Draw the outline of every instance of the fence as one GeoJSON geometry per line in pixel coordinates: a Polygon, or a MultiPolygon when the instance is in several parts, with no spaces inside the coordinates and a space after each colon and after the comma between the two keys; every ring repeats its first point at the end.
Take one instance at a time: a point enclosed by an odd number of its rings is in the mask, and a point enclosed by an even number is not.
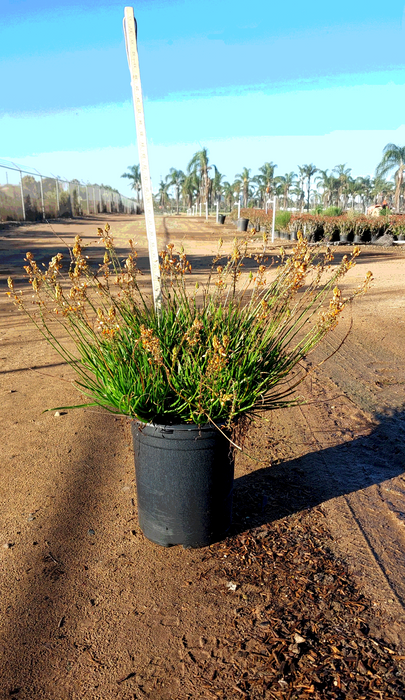
{"type": "Polygon", "coordinates": [[[135,201],[109,188],[97,185],[87,185],[75,179],[70,181],[57,177],[44,176],[34,169],[24,168],[14,163],[0,160],[0,221],[36,221],[50,218],[67,217],[105,213],[125,213],[132,214],[137,213],[137,205],[135,201]]]}

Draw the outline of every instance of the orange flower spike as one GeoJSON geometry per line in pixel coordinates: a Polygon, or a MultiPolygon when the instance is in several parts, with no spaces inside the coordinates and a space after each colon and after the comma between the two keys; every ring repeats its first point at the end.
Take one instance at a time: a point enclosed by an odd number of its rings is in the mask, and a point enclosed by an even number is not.
{"type": "Polygon", "coordinates": [[[81,244],[82,240],[79,235],[77,235],[74,240],[74,245],[72,251],[73,254],[75,258],[77,258],[81,255],[82,249],[81,244]]]}

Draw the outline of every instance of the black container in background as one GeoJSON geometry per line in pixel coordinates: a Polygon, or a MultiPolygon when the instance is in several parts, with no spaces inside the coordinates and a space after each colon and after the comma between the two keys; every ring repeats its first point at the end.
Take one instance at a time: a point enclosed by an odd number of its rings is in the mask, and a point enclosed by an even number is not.
{"type": "Polygon", "coordinates": [[[247,231],[248,223],[249,223],[249,219],[243,218],[241,218],[237,220],[237,227],[239,231],[247,231]]]}
{"type": "Polygon", "coordinates": [[[149,424],[145,425],[134,420],[132,427],[134,448],[139,524],[145,536],[152,541],[163,546],[168,546],[180,544],[186,547],[202,547],[224,538],[231,524],[234,469],[234,464],[229,442],[215,427],[186,424],[166,426],[149,424]]]}
{"type": "Polygon", "coordinates": [[[218,217],[218,223],[223,225],[224,224],[225,224],[226,215],[223,215],[219,214],[218,217]]]}

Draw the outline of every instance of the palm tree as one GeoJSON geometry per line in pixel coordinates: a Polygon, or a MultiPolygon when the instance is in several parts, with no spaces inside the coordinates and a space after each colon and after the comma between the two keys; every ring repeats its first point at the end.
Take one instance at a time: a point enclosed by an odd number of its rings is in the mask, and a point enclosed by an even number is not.
{"type": "Polygon", "coordinates": [[[200,180],[196,172],[192,171],[187,175],[185,177],[182,184],[182,193],[185,203],[187,203],[190,209],[193,205],[193,201],[194,197],[198,198],[198,194],[200,190],[200,180]]]}
{"type": "Polygon", "coordinates": [[[248,205],[248,201],[250,193],[249,186],[251,180],[250,175],[251,169],[244,167],[241,174],[234,175],[237,183],[239,181],[241,186],[243,198],[243,206],[246,208],[248,205]]]}
{"type": "Polygon", "coordinates": [[[384,197],[388,194],[392,194],[395,187],[394,183],[392,181],[386,180],[383,176],[379,175],[372,180],[372,189],[371,194],[374,199],[375,203],[377,203],[379,197],[384,197]]]}
{"type": "Polygon", "coordinates": [[[363,212],[366,212],[368,206],[372,196],[372,192],[373,186],[372,181],[370,176],[364,176],[366,177],[358,176],[355,181],[358,185],[358,193],[361,199],[362,204],[363,212]]]}
{"type": "Polygon", "coordinates": [[[359,178],[354,179],[349,177],[347,184],[347,192],[351,199],[352,210],[354,210],[355,202],[357,196],[361,195],[363,191],[363,187],[362,183],[359,178]]]}
{"type": "Polygon", "coordinates": [[[264,165],[259,168],[259,175],[254,179],[259,181],[264,188],[266,195],[267,200],[274,191],[274,171],[278,166],[272,162],[265,162],[264,165]]]}
{"type": "Polygon", "coordinates": [[[168,190],[170,186],[170,184],[161,180],[159,184],[159,188],[158,192],[156,196],[158,198],[159,204],[162,209],[165,209],[166,204],[168,200],[168,190]]]}
{"type": "Polygon", "coordinates": [[[225,176],[221,174],[214,164],[214,168],[215,174],[211,181],[212,185],[212,192],[215,200],[220,200],[223,188],[222,181],[225,176]]]}
{"type": "Polygon", "coordinates": [[[259,206],[263,207],[265,202],[267,198],[266,193],[266,186],[261,175],[257,175],[252,178],[251,182],[254,183],[255,189],[255,195],[258,199],[259,203],[259,206]]]}
{"type": "Polygon", "coordinates": [[[281,193],[283,197],[283,207],[285,210],[288,206],[289,193],[291,189],[294,185],[296,181],[296,173],[292,172],[287,173],[283,176],[277,176],[275,179],[280,188],[281,193]]]}
{"type": "Polygon", "coordinates": [[[346,164],[340,164],[335,166],[331,171],[337,173],[338,187],[338,191],[339,203],[342,202],[342,208],[346,209],[348,190],[348,184],[351,178],[350,179],[351,168],[346,168],[346,164]]]}
{"type": "Polygon", "coordinates": [[[395,185],[394,206],[396,211],[399,211],[400,201],[400,195],[404,180],[405,160],[405,146],[400,147],[392,143],[388,143],[383,150],[383,156],[376,170],[376,176],[384,176],[393,169],[396,168],[395,175],[395,185]]]}
{"type": "Polygon", "coordinates": [[[322,195],[323,205],[327,207],[333,204],[334,195],[338,196],[338,180],[327,170],[318,170],[319,174],[316,179],[317,186],[322,188],[322,195]]]}
{"type": "Polygon", "coordinates": [[[298,172],[299,182],[298,180],[294,189],[295,193],[297,197],[297,203],[301,211],[303,210],[305,201],[304,183],[306,176],[304,170],[305,166],[298,166],[298,172]]]}
{"type": "Polygon", "coordinates": [[[307,180],[307,209],[309,212],[310,189],[310,185],[312,176],[318,171],[317,167],[312,163],[310,164],[305,164],[302,166],[298,166],[300,174],[303,183],[304,178],[307,180]]]}
{"type": "Polygon", "coordinates": [[[234,185],[233,185],[226,181],[222,185],[222,193],[224,197],[225,202],[228,206],[229,210],[232,210],[232,208],[234,200],[234,195],[235,189],[234,185]]]}
{"type": "Polygon", "coordinates": [[[185,173],[181,170],[177,170],[174,168],[170,168],[169,175],[166,176],[166,181],[169,186],[174,186],[175,190],[176,200],[176,213],[179,214],[179,203],[180,191],[182,187],[185,177],[185,173]]]}
{"type": "Polygon", "coordinates": [[[121,175],[122,178],[127,178],[131,180],[131,188],[137,192],[137,200],[139,204],[139,197],[142,186],[141,180],[140,165],[138,164],[132,166],[128,166],[127,170],[131,172],[127,172],[121,175]]]}
{"type": "Polygon", "coordinates": [[[210,188],[209,177],[208,171],[212,168],[207,164],[209,163],[208,152],[208,148],[202,148],[202,150],[195,153],[190,161],[188,165],[188,172],[190,173],[193,171],[199,174],[200,180],[200,192],[203,202],[208,201],[210,188]]]}

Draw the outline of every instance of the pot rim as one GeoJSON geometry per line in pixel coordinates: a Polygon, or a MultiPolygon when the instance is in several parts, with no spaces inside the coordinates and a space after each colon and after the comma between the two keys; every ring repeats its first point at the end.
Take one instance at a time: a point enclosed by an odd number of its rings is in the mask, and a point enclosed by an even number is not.
{"type": "Polygon", "coordinates": [[[175,430],[176,432],[185,431],[199,431],[203,430],[205,431],[218,429],[221,431],[226,428],[226,423],[220,423],[217,424],[213,423],[198,424],[192,423],[165,423],[145,422],[135,418],[130,418],[131,423],[137,423],[140,427],[140,429],[148,427],[149,428],[154,428],[163,432],[166,431],[171,431],[175,430]]]}

